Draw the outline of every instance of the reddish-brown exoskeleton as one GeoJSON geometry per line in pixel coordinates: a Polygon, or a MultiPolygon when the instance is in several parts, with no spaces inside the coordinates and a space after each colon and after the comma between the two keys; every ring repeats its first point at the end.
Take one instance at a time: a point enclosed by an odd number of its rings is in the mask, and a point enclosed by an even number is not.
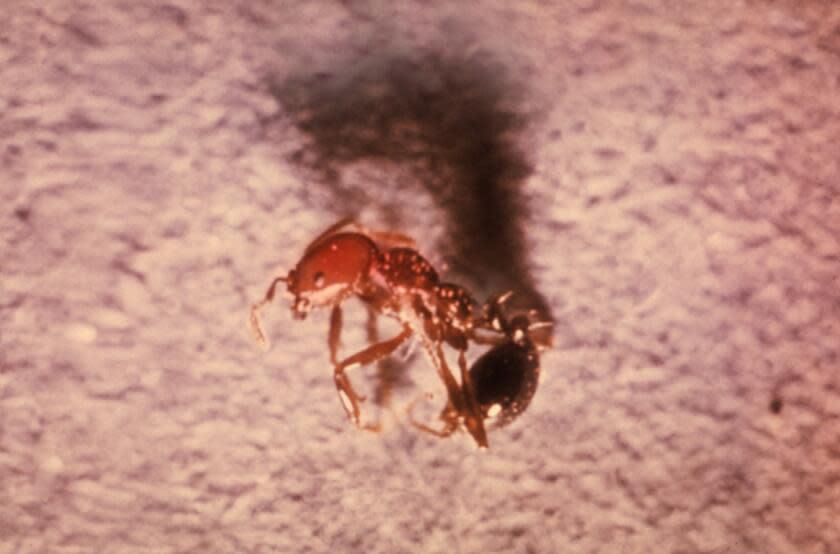
{"type": "MultiPolygon", "coordinates": [[[[501,427],[511,422],[528,407],[538,385],[540,374],[539,349],[548,344],[539,344],[533,339],[532,331],[541,328],[551,326],[551,322],[532,322],[528,315],[517,315],[509,319],[505,313],[504,305],[510,293],[491,298],[484,306],[483,324],[501,334],[501,340],[483,339],[495,344],[474,362],[467,373],[467,378],[463,379],[460,393],[449,392],[449,401],[439,416],[444,425],[439,430],[415,421],[409,406],[409,418],[416,427],[435,435],[445,437],[454,433],[467,418],[478,416],[483,421],[492,419],[492,427],[501,427]]],[[[446,388],[458,386],[454,382],[446,388]]]]}
{"type": "MultiPolygon", "coordinates": [[[[264,346],[267,342],[259,321],[259,311],[274,298],[277,283],[285,283],[293,301],[292,309],[294,318],[303,319],[311,309],[332,306],[328,336],[329,357],[334,366],[334,380],[345,411],[357,426],[361,426],[359,404],[362,399],[354,390],[345,372],[353,367],[372,363],[390,354],[414,334],[418,337],[446,387],[450,404],[464,405],[462,389],[471,390],[470,378],[464,353],[475,326],[473,317],[477,304],[467,290],[459,285],[441,282],[433,266],[413,248],[413,241],[399,234],[368,231],[351,220],[344,219],[330,227],[309,244],[299,262],[287,275],[275,278],[268,289],[263,300],[251,308],[251,324],[257,339],[264,346]],[[338,360],[338,349],[342,323],[341,302],[354,295],[365,303],[373,316],[381,314],[394,318],[402,324],[402,331],[393,338],[376,343],[344,359],[338,360]],[[462,386],[458,385],[446,363],[443,352],[444,343],[458,350],[462,386]]],[[[480,447],[487,447],[487,439],[478,405],[470,399],[458,412],[464,425],[480,447]]]]}

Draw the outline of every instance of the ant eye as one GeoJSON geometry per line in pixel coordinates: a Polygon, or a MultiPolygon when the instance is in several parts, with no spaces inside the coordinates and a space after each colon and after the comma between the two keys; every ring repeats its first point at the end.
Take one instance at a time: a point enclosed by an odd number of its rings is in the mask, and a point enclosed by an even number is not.
{"type": "Polygon", "coordinates": [[[319,288],[323,286],[325,281],[325,277],[324,273],[319,271],[315,274],[314,279],[314,285],[319,288]]]}

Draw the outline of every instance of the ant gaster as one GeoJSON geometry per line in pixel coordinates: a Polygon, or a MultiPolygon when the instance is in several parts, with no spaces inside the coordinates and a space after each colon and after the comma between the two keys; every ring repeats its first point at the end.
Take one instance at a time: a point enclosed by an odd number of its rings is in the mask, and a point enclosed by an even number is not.
{"type": "Polygon", "coordinates": [[[463,380],[460,394],[449,394],[449,401],[439,416],[443,423],[442,429],[436,429],[415,421],[409,408],[409,418],[414,425],[424,431],[443,437],[451,435],[473,414],[477,414],[482,420],[493,419],[493,427],[501,427],[511,422],[529,406],[539,382],[540,372],[539,350],[540,346],[533,340],[531,332],[536,329],[551,326],[550,322],[532,323],[527,315],[517,315],[510,319],[505,315],[504,304],[512,293],[507,293],[489,299],[484,308],[484,319],[492,329],[502,334],[504,338],[488,350],[473,363],[468,372],[468,378],[463,380]]]}
{"type": "Polygon", "coordinates": [[[260,326],[259,311],[272,300],[278,283],[285,283],[293,300],[292,311],[295,319],[304,319],[311,309],[332,306],[327,342],[331,361],[334,366],[334,379],[344,409],[355,424],[360,427],[359,402],[364,399],[355,392],[345,372],[353,367],[372,363],[392,353],[413,334],[419,338],[445,386],[451,403],[461,406],[459,413],[465,426],[480,447],[487,447],[487,440],[483,420],[474,401],[462,406],[462,388],[471,389],[465,354],[470,337],[474,336],[476,302],[465,288],[451,283],[442,283],[432,265],[416,251],[412,240],[397,233],[368,231],[350,219],[342,219],[309,243],[297,265],[285,276],[275,277],[262,300],[251,308],[251,325],[258,342],[267,346],[267,340],[260,326]],[[338,350],[342,325],[341,303],[350,296],[356,296],[367,305],[371,319],[380,313],[394,318],[402,324],[402,331],[393,338],[376,343],[339,361],[338,350]],[[444,358],[443,342],[459,351],[462,386],[458,386],[444,358]]]}

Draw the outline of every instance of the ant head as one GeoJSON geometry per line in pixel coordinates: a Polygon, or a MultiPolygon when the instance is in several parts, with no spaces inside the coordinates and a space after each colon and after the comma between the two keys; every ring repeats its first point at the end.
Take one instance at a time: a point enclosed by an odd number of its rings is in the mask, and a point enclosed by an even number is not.
{"type": "Polygon", "coordinates": [[[285,279],[288,291],[293,298],[293,307],[292,305],[293,316],[297,319],[303,320],[306,316],[309,310],[310,302],[306,294],[301,293],[299,282],[298,273],[295,269],[291,269],[285,279]]]}
{"type": "Polygon", "coordinates": [[[341,233],[329,237],[310,247],[286,279],[288,292],[294,297],[293,314],[298,319],[303,319],[310,309],[335,304],[345,298],[360,281],[368,276],[377,251],[376,246],[366,236],[356,233],[341,233]]]}
{"type": "Polygon", "coordinates": [[[531,323],[528,317],[524,315],[516,315],[508,324],[508,328],[507,332],[510,340],[518,344],[523,345],[530,339],[530,334],[529,334],[531,323]]]}
{"type": "Polygon", "coordinates": [[[484,305],[482,317],[484,325],[496,331],[507,334],[508,324],[506,316],[504,312],[504,304],[512,294],[512,290],[508,292],[490,297],[484,305]]]}
{"type": "Polygon", "coordinates": [[[524,313],[520,312],[510,318],[507,314],[508,310],[505,305],[512,295],[512,291],[493,296],[484,304],[481,326],[488,328],[505,335],[509,341],[522,345],[532,342],[536,343],[539,347],[546,347],[551,345],[551,332],[534,332],[553,326],[553,321],[534,321],[538,316],[537,310],[531,310],[524,313]]]}

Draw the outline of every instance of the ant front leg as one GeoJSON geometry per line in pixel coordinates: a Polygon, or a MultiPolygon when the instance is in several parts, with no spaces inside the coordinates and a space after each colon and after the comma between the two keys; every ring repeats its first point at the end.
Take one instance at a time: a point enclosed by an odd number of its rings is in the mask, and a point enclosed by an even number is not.
{"type": "Polygon", "coordinates": [[[343,360],[335,365],[334,376],[335,383],[343,406],[347,414],[353,421],[356,426],[360,428],[360,415],[359,402],[365,399],[356,393],[346,375],[345,371],[354,367],[372,363],[390,354],[400,346],[412,333],[410,328],[406,326],[400,334],[388,340],[377,343],[343,360]]]}
{"type": "Polygon", "coordinates": [[[328,336],[328,344],[330,360],[333,365],[337,365],[337,353],[340,343],[340,338],[343,322],[342,311],[339,304],[335,304],[331,312],[328,336]]]}

